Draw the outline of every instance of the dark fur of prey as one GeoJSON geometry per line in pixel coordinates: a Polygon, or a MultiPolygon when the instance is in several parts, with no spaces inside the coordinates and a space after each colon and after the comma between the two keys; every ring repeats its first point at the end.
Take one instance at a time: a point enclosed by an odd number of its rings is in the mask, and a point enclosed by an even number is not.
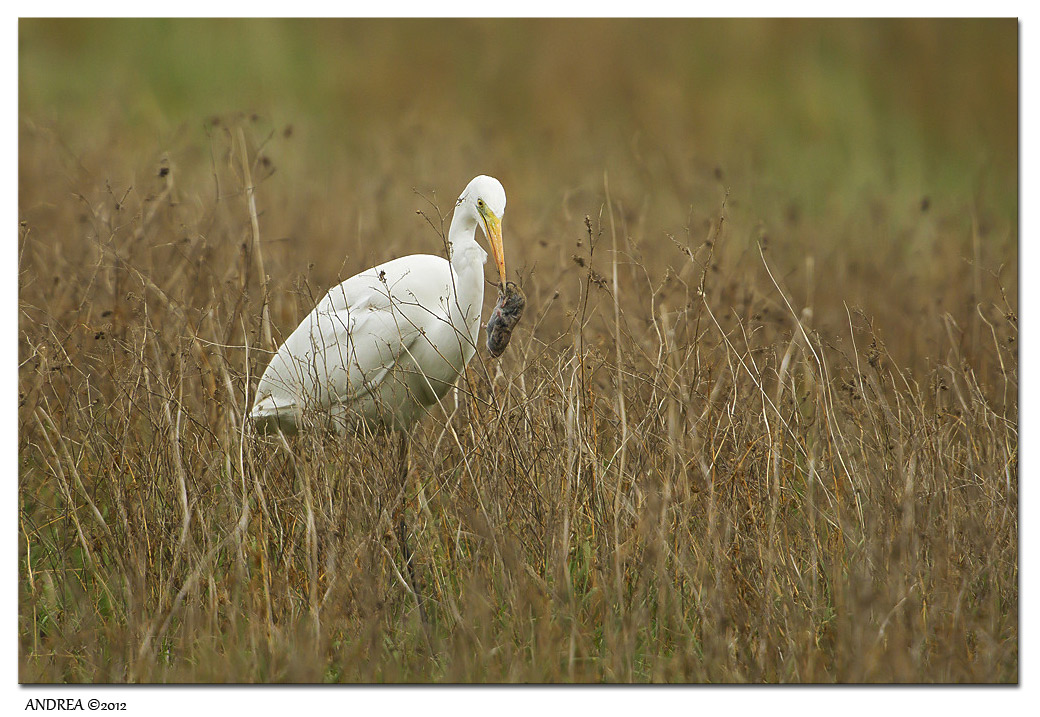
{"type": "Polygon", "coordinates": [[[504,291],[500,289],[499,297],[486,326],[487,334],[487,347],[490,354],[494,357],[500,356],[505,350],[510,340],[512,332],[522,315],[526,304],[526,297],[518,286],[513,282],[507,282],[504,291]]]}

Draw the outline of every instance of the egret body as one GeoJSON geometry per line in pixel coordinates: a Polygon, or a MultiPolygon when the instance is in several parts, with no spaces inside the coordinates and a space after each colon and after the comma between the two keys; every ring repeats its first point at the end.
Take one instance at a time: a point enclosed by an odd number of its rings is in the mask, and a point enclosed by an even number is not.
{"type": "Polygon", "coordinates": [[[376,427],[406,430],[453,387],[476,351],[483,302],[485,251],[475,240],[478,225],[488,242],[504,288],[506,277],[501,228],[506,199],[501,182],[489,176],[478,176],[469,183],[456,203],[448,235],[449,259],[429,254],[417,254],[394,259],[353,276],[330,290],[278,349],[260,379],[250,416],[260,429],[298,430],[305,415],[328,419],[334,429],[341,431],[359,420],[376,427]]]}

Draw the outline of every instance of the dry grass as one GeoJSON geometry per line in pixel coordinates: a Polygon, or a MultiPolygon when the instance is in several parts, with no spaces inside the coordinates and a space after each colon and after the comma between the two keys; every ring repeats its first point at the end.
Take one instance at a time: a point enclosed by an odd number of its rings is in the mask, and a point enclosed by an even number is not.
{"type": "MultiPolygon", "coordinates": [[[[657,119],[645,139],[611,151],[609,163],[583,165],[548,137],[532,158],[496,137],[487,139],[504,171],[470,162],[467,139],[446,137],[457,156],[445,167],[427,145],[402,146],[414,132],[445,133],[437,115],[373,134],[356,167],[332,144],[328,165],[308,159],[306,117],[295,117],[294,133],[264,117],[223,114],[153,140],[112,131],[87,141],[59,121],[45,121],[23,97],[20,143],[19,328],[20,679],[24,682],[366,682],[373,681],[1014,682],[1018,681],[1017,225],[1002,192],[1015,185],[1014,171],[999,164],[973,197],[938,188],[926,198],[901,172],[889,187],[835,186],[835,196],[814,204],[812,187],[762,182],[756,160],[685,150],[681,124],[657,119]],[[265,362],[263,316],[283,338],[329,286],[382,258],[437,247],[455,192],[481,170],[500,175],[511,197],[505,220],[507,254],[528,295],[527,313],[501,361],[479,352],[456,391],[415,430],[405,499],[419,595],[412,593],[392,517],[400,492],[394,441],[386,436],[330,437],[315,432],[284,443],[253,435],[242,413],[265,362]],[[236,133],[245,137],[259,220],[256,242],[236,133]],[[437,165],[436,184],[415,169],[437,165]],[[548,170],[534,182],[538,157],[548,170]]],[[[581,51],[561,46],[541,72],[581,51]]],[[[645,126],[623,114],[625,128],[645,126]]]]}

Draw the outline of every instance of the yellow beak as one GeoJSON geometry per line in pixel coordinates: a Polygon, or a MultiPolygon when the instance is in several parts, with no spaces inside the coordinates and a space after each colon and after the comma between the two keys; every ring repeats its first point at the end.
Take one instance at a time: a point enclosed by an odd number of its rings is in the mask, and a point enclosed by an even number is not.
{"type": "Polygon", "coordinates": [[[481,211],[481,216],[484,223],[484,228],[491,250],[494,259],[498,268],[502,288],[505,289],[506,279],[506,273],[501,225],[501,220],[489,211],[481,211]]]}

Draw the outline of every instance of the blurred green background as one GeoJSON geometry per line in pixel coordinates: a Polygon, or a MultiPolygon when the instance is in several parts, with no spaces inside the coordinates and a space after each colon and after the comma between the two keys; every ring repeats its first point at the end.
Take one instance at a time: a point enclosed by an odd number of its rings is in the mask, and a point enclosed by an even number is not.
{"type": "MultiPolygon", "coordinates": [[[[180,125],[199,126],[206,115],[246,109],[302,131],[309,161],[364,161],[376,132],[402,150],[424,145],[423,160],[434,164],[459,156],[484,158],[490,170],[513,175],[514,182],[569,181],[590,163],[610,169],[634,153],[674,164],[678,173],[700,162],[804,193],[810,210],[843,190],[971,193],[979,189],[981,172],[997,178],[1004,209],[1014,210],[1017,151],[1017,23],[1013,20],[832,21],[670,20],[177,20],[21,20],[20,25],[20,106],[23,114],[58,125],[75,147],[118,125],[120,131],[150,136],[159,144],[180,125]]],[[[433,167],[403,165],[418,182],[433,167]]]]}

